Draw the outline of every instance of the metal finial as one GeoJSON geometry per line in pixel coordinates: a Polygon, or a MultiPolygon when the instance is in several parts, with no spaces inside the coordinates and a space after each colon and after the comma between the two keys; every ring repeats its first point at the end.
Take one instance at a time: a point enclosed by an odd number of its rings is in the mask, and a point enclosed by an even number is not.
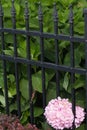
{"type": "Polygon", "coordinates": [[[37,3],[39,4],[39,14],[42,14],[42,11],[41,2],[37,3]]]}
{"type": "Polygon", "coordinates": [[[69,23],[71,23],[72,25],[73,21],[73,8],[71,3],[69,7],[70,11],[69,18],[69,23]]]}
{"type": "Polygon", "coordinates": [[[28,18],[29,16],[29,10],[28,5],[28,1],[25,1],[25,18],[28,18]]]}
{"type": "Polygon", "coordinates": [[[11,13],[12,11],[12,16],[15,16],[16,12],[14,4],[14,0],[12,0],[12,8],[11,13]]]}
{"type": "Polygon", "coordinates": [[[86,14],[87,14],[87,8],[84,8],[83,13],[86,14]]]}
{"type": "Polygon", "coordinates": [[[12,4],[14,4],[14,0],[12,0],[12,4]]]}
{"type": "Polygon", "coordinates": [[[12,6],[14,9],[14,0],[12,0],[12,6]]]}
{"type": "Polygon", "coordinates": [[[38,5],[41,6],[41,2],[39,0],[38,5]]]}
{"type": "Polygon", "coordinates": [[[1,0],[0,1],[0,16],[3,16],[3,11],[2,7],[1,0]]]}
{"type": "Polygon", "coordinates": [[[70,4],[69,7],[69,9],[72,8],[72,4],[70,4]]]}
{"type": "Polygon", "coordinates": [[[56,7],[56,3],[54,3],[54,12],[53,17],[54,15],[54,21],[58,21],[58,15],[56,7]]]}
{"type": "Polygon", "coordinates": [[[38,17],[40,21],[43,19],[42,7],[40,1],[39,3],[39,8],[38,13],[38,17]]]}
{"type": "Polygon", "coordinates": [[[25,3],[25,7],[27,7],[28,3],[28,1],[26,0],[25,3]]]}

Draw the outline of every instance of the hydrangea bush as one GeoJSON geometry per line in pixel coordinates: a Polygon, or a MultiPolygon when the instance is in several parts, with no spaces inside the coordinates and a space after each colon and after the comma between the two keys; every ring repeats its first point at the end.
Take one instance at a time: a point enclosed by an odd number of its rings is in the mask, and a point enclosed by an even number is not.
{"type": "MultiPolygon", "coordinates": [[[[57,97],[59,98],[53,99],[51,100],[46,107],[45,110],[44,114],[46,118],[49,125],[50,125],[57,130],[63,130],[65,128],[69,129],[70,128],[72,129],[74,118],[74,116],[72,110],[72,103],[68,101],[70,100],[66,99],[62,99],[61,97],[57,97]]],[[[76,128],[80,126],[80,125],[83,121],[85,117],[85,113],[83,108],[79,106],[76,106],[75,109],[76,109],[75,122],[75,126],[76,128]]]]}

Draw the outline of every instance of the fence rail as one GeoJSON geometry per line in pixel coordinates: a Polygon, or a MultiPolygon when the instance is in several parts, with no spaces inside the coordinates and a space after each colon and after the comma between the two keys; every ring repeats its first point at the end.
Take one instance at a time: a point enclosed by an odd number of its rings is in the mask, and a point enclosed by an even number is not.
{"type": "MultiPolygon", "coordinates": [[[[29,13],[28,4],[26,1],[25,10],[25,15],[24,13],[25,21],[25,30],[17,29],[16,26],[16,11],[14,5],[14,1],[12,0],[12,8],[11,12],[12,20],[12,28],[5,28],[4,25],[4,19],[3,21],[4,16],[3,9],[1,3],[0,4],[0,43],[2,47],[0,54],[0,60],[2,60],[3,64],[3,70],[4,74],[3,79],[4,77],[4,82],[6,109],[6,113],[9,114],[9,104],[8,93],[7,74],[7,61],[14,63],[15,69],[16,90],[17,92],[17,105],[18,115],[20,118],[21,114],[21,106],[20,97],[19,78],[19,68],[18,63],[25,64],[27,65],[27,71],[29,83],[29,95],[30,103],[29,101],[30,109],[30,115],[31,123],[35,122],[34,121],[34,115],[33,104],[32,99],[31,101],[33,91],[32,88],[32,66],[37,66],[41,68],[42,76],[41,74],[42,81],[43,101],[43,109],[45,108],[46,104],[46,94],[45,75],[45,69],[49,69],[50,68],[56,71],[56,95],[59,96],[60,94],[60,81],[58,80],[60,76],[60,75],[59,71],[66,72],[70,72],[71,74],[71,84],[74,84],[75,80],[75,75],[76,73],[80,74],[85,75],[85,83],[86,97],[85,102],[86,100],[86,113],[87,111],[87,9],[84,9],[84,26],[85,24],[84,36],[74,36],[73,26],[74,28],[74,26],[72,6],[70,6],[70,14],[69,19],[70,29],[70,33],[69,35],[59,34],[58,31],[58,24],[59,20],[56,7],[56,3],[54,6],[54,33],[47,33],[43,32],[43,14],[41,4],[39,4],[38,18],[39,24],[39,31],[31,31],[29,25],[29,13]],[[60,40],[69,41],[70,43],[70,66],[62,65],[59,64],[59,48],[58,41],[60,40]],[[76,68],[74,62],[74,44],[75,42],[82,43],[80,44],[85,44],[85,68],[76,68]],[[44,60],[44,40],[45,38],[50,39],[54,39],[55,45],[55,63],[52,63],[44,60]],[[40,42],[41,59],[39,61],[33,60],[32,61],[31,56],[30,47],[31,47],[30,42],[30,38],[35,36],[38,37],[40,42]],[[17,46],[17,35],[21,34],[19,35],[25,35],[26,41],[27,54],[26,58],[24,58],[18,57],[17,46]],[[5,48],[4,39],[5,41],[4,33],[8,33],[13,35],[14,56],[6,55],[4,52],[5,48]]],[[[72,88],[72,108],[74,115],[75,113],[75,90],[76,89],[72,88]]],[[[87,114],[86,116],[86,130],[87,128],[87,114]]],[[[74,127],[73,125],[73,129],[75,129],[74,127]]]]}

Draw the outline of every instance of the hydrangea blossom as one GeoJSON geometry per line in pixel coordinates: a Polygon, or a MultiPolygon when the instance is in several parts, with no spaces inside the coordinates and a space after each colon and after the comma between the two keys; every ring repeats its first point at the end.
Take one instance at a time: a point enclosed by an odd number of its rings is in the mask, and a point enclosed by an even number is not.
{"type": "Polygon", "coordinates": [[[79,106],[76,106],[76,113],[75,124],[76,128],[80,126],[80,125],[84,119],[85,118],[85,114],[84,109],[79,106]]]}
{"type": "MultiPolygon", "coordinates": [[[[55,99],[53,99],[51,100],[46,107],[45,110],[44,114],[47,120],[48,124],[49,124],[54,128],[57,130],[63,130],[65,128],[72,128],[72,125],[74,120],[74,116],[72,110],[72,103],[70,103],[68,99],[62,99],[59,97],[55,99]]],[[[84,109],[79,106],[76,106],[76,113],[75,124],[76,128],[80,126],[80,125],[84,119],[85,118],[85,114],[84,109]]]]}

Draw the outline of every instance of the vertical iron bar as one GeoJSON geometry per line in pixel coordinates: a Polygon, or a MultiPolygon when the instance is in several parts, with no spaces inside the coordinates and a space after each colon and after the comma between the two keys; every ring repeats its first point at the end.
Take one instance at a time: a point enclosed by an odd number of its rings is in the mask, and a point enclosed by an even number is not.
{"type": "MultiPolygon", "coordinates": [[[[69,17],[70,31],[70,37],[74,36],[73,35],[73,14],[72,5],[70,5],[70,13],[69,17]]],[[[72,91],[71,94],[72,92],[72,109],[74,116],[73,129],[74,130],[75,130],[75,90],[73,86],[72,91]]],[[[71,67],[74,67],[74,46],[73,42],[70,41],[70,59],[71,67]]],[[[74,83],[75,77],[74,73],[71,73],[71,85],[72,87],[74,83]]]]}
{"type": "MultiPolygon", "coordinates": [[[[29,87],[29,99],[30,103],[29,101],[30,105],[30,120],[33,125],[34,121],[34,114],[33,107],[32,94],[33,93],[32,86],[32,76],[31,65],[28,65],[27,67],[28,71],[28,75],[29,87]]],[[[26,31],[29,31],[29,14],[28,3],[26,0],[25,5],[25,19],[26,31]]],[[[27,53],[27,59],[30,60],[31,59],[30,46],[30,38],[27,34],[26,37],[26,45],[27,43],[26,47],[27,51],[26,49],[27,53]]]]}
{"type": "MultiPolygon", "coordinates": [[[[46,96],[45,83],[45,68],[42,67],[41,69],[42,71],[42,84],[43,98],[43,110],[45,108],[46,104],[46,96]]],[[[38,16],[39,22],[40,32],[42,35],[43,31],[43,15],[42,10],[41,3],[39,3],[39,9],[38,16]]],[[[41,61],[43,64],[44,60],[44,40],[40,35],[40,42],[41,56],[41,61]]]]}
{"type": "MultiPolygon", "coordinates": [[[[15,60],[14,63],[15,61],[15,74],[16,84],[17,98],[17,103],[18,115],[20,118],[21,114],[21,109],[20,100],[20,96],[19,83],[19,77],[18,68],[18,64],[15,60]]],[[[12,16],[12,21],[13,29],[16,29],[16,11],[14,5],[14,0],[12,0],[12,8],[11,12],[12,16]]],[[[14,60],[16,56],[17,58],[17,38],[16,34],[13,34],[14,48],[14,60]]]]}
{"type": "MultiPolygon", "coordinates": [[[[84,35],[85,39],[85,68],[86,70],[85,79],[86,85],[85,83],[86,87],[85,89],[86,91],[86,114],[87,112],[87,8],[85,8],[84,11],[84,17],[85,27],[84,25],[85,29],[85,37],[84,35]]],[[[86,130],[87,130],[87,113],[86,115],[86,130]]]]}
{"type": "MultiPolygon", "coordinates": [[[[58,15],[56,7],[56,3],[54,3],[54,15],[53,13],[54,19],[54,31],[55,35],[58,34],[58,15]]],[[[59,62],[59,50],[58,41],[59,40],[55,39],[55,64],[57,64],[58,66],[59,62]]],[[[59,77],[59,73],[56,69],[56,95],[59,96],[60,92],[60,86],[59,77]]]]}
{"type": "MultiPolygon", "coordinates": [[[[8,92],[7,79],[6,65],[6,61],[4,59],[3,61],[3,69],[4,73],[3,74],[4,82],[5,96],[6,112],[9,116],[9,107],[8,96],[8,92]]],[[[1,3],[1,0],[0,3],[0,28],[3,29],[3,14],[4,16],[3,11],[1,3]]],[[[1,38],[2,50],[2,55],[4,55],[3,49],[4,50],[5,50],[4,39],[4,32],[1,33],[0,31],[1,38]]]]}

